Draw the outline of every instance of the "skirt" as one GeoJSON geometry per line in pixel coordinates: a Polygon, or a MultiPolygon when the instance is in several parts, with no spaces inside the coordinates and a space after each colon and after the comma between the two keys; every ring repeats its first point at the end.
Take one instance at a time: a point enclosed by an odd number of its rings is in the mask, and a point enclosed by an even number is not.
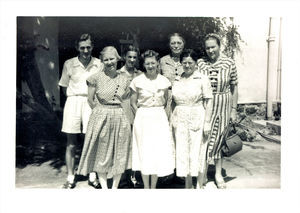
{"type": "Polygon", "coordinates": [[[166,113],[163,107],[151,107],[147,108],[138,108],[135,118],[133,126],[132,163],[132,170],[137,171],[141,171],[142,174],[147,175],[156,175],[160,177],[166,176],[171,174],[174,172],[175,164],[175,151],[169,124],[166,113]]]}
{"type": "Polygon", "coordinates": [[[103,173],[107,173],[107,177],[111,178],[115,175],[122,174],[127,169],[131,169],[131,130],[129,122],[121,106],[97,105],[93,110],[89,120],[83,148],[77,173],[85,176],[91,172],[103,173]]]}
{"type": "Polygon", "coordinates": [[[224,137],[224,132],[229,124],[230,118],[231,102],[232,97],[230,92],[226,93],[222,93],[218,94],[218,93],[214,94],[213,101],[213,105],[211,123],[211,133],[209,139],[207,151],[207,160],[210,164],[214,164],[214,160],[219,159],[223,157],[221,151],[224,144],[223,145],[224,137]]]}

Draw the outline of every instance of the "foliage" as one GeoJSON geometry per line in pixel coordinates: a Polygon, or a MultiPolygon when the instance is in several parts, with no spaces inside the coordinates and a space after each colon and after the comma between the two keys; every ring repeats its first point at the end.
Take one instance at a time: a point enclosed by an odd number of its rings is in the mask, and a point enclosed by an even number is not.
{"type": "Polygon", "coordinates": [[[234,24],[234,18],[230,17],[202,17],[198,18],[194,17],[187,17],[182,20],[182,18],[178,18],[177,25],[178,30],[182,29],[182,34],[184,34],[187,40],[194,41],[192,45],[198,47],[194,49],[198,49],[200,56],[206,56],[204,45],[203,41],[205,36],[210,33],[216,33],[222,38],[223,53],[229,57],[234,58],[236,52],[240,51],[240,42],[243,42],[241,37],[238,31],[238,26],[234,24]]]}

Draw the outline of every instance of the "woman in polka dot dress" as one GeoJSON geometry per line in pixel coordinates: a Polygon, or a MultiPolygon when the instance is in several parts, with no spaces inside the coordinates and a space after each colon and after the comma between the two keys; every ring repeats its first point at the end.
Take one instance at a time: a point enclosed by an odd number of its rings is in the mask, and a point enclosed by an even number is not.
{"type": "MultiPolygon", "coordinates": [[[[122,173],[127,169],[131,169],[131,141],[130,136],[131,130],[129,121],[121,105],[124,99],[128,98],[130,92],[129,87],[129,82],[126,76],[120,74],[116,69],[118,60],[121,59],[114,47],[109,46],[104,48],[101,53],[101,59],[104,64],[104,71],[96,74],[87,79],[88,87],[88,102],[93,110],[89,120],[82,153],[78,169],[78,174],[86,175],[92,172],[97,172],[102,189],[107,189],[107,178],[113,178],[113,183],[112,188],[114,189],[118,188],[119,183],[122,173]]],[[[93,187],[98,183],[92,183],[93,187]]]]}

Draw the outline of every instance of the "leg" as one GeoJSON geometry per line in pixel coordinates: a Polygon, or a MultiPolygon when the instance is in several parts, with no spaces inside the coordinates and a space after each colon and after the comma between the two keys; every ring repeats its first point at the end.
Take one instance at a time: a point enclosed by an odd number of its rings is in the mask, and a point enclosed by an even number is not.
{"type": "Polygon", "coordinates": [[[204,168],[203,172],[199,172],[197,179],[197,189],[203,189],[205,184],[206,184],[207,180],[207,175],[208,165],[206,162],[206,166],[204,168]]]}
{"type": "Polygon", "coordinates": [[[158,176],[156,175],[151,175],[151,189],[155,189],[157,184],[158,178],[158,176]]]}
{"type": "Polygon", "coordinates": [[[192,187],[192,176],[188,175],[185,179],[185,188],[187,189],[191,189],[192,187]]]}
{"type": "Polygon", "coordinates": [[[77,139],[77,134],[67,134],[67,144],[65,156],[67,170],[68,176],[74,176],[75,158],[75,150],[76,144],[75,146],[77,139]]]}
{"type": "Polygon", "coordinates": [[[142,178],[144,186],[145,189],[149,189],[150,188],[149,184],[150,185],[149,175],[146,175],[142,174],[142,178]]]}
{"type": "Polygon", "coordinates": [[[116,174],[118,175],[113,176],[113,182],[112,189],[118,189],[119,184],[122,174],[116,174]]]}
{"type": "Polygon", "coordinates": [[[97,189],[101,188],[101,186],[98,179],[97,180],[97,176],[96,172],[91,172],[89,175],[88,185],[92,186],[93,188],[97,189]]]}
{"type": "Polygon", "coordinates": [[[222,172],[222,164],[223,160],[221,157],[220,159],[216,159],[215,162],[215,167],[216,171],[215,176],[215,181],[217,185],[218,188],[222,189],[226,188],[226,185],[221,172],[222,172]]]}
{"type": "Polygon", "coordinates": [[[102,189],[108,189],[107,182],[107,174],[105,173],[99,173],[99,179],[102,189]]]}

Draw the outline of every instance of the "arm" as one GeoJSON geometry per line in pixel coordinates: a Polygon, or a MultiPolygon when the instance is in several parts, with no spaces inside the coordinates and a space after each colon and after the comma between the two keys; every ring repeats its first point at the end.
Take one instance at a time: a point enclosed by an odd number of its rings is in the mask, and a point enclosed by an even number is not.
{"type": "Polygon", "coordinates": [[[236,83],[235,85],[231,85],[232,100],[231,115],[230,117],[233,123],[234,122],[236,121],[237,113],[237,108],[238,92],[238,88],[236,83]]]}
{"type": "Polygon", "coordinates": [[[68,87],[61,87],[64,95],[67,96],[66,92],[67,88],[68,87]]]}
{"type": "Polygon", "coordinates": [[[137,110],[138,106],[137,108],[137,93],[131,89],[131,94],[130,101],[131,107],[134,113],[135,114],[137,110]]]}
{"type": "Polygon", "coordinates": [[[94,99],[96,91],[96,88],[92,86],[89,86],[88,89],[88,103],[92,110],[94,108],[96,104],[95,105],[94,99]]]}
{"type": "Polygon", "coordinates": [[[164,108],[166,108],[168,100],[168,88],[164,90],[164,100],[165,98],[164,108]]]}
{"type": "Polygon", "coordinates": [[[209,134],[211,130],[211,125],[212,109],[212,100],[210,97],[209,99],[205,99],[205,113],[204,130],[204,135],[207,137],[209,134]]]}

